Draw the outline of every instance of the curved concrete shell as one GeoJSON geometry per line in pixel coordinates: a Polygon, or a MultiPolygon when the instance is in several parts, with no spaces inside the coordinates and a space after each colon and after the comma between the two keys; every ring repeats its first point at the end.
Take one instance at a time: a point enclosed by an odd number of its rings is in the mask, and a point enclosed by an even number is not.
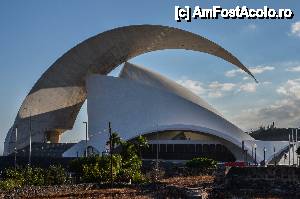
{"type": "Polygon", "coordinates": [[[119,76],[121,78],[133,80],[140,83],[145,84],[149,86],[159,88],[157,89],[162,89],[168,92],[171,92],[183,98],[207,109],[221,116],[221,114],[205,101],[197,95],[192,92],[179,84],[178,84],[171,80],[163,76],[158,73],[154,72],[143,67],[138,67],[137,65],[126,62],[119,76]]]}
{"type": "MultiPolygon", "coordinates": [[[[108,122],[112,122],[114,131],[117,131],[121,137],[127,140],[135,137],[140,134],[144,134],[153,132],[171,130],[185,130],[203,132],[220,138],[232,144],[231,148],[239,149],[243,140],[254,140],[253,138],[218,114],[212,107],[199,97],[193,94],[187,89],[172,81],[162,76],[138,66],[126,63],[124,68],[121,73],[119,78],[97,75],[91,75],[87,80],[88,102],[89,127],[90,141],[95,148],[99,151],[104,151],[108,134],[104,132],[107,128],[108,122]]],[[[74,148],[64,154],[67,156],[71,153],[75,156],[74,148]]]]}
{"type": "Polygon", "coordinates": [[[157,50],[170,49],[183,49],[204,52],[221,58],[235,65],[246,72],[254,78],[250,71],[235,57],[230,53],[215,43],[205,38],[187,31],[169,27],[154,25],[137,25],[118,28],[97,35],[88,39],[71,49],[55,62],[41,77],[36,83],[24,101],[19,111],[13,126],[9,131],[5,140],[4,155],[12,152],[14,145],[18,148],[28,145],[29,141],[29,132],[31,132],[33,142],[42,142],[47,140],[45,134],[55,137],[50,140],[59,140],[57,136],[69,129],[72,129],[74,122],[80,109],[86,98],[86,94],[85,81],[87,76],[91,74],[107,74],[116,67],[129,59],[144,53],[157,50]],[[16,143],[14,133],[16,126],[18,129],[18,138],[16,143]]]}
{"type": "MultiPolygon", "coordinates": [[[[175,82],[154,72],[130,63],[126,63],[118,78],[100,75],[92,75],[88,77],[87,82],[89,126],[89,140],[87,146],[92,147],[99,153],[105,150],[106,143],[108,139],[108,122],[111,122],[113,130],[119,133],[120,137],[126,140],[132,139],[139,135],[157,132],[172,131],[188,131],[196,133],[201,136],[185,143],[202,143],[206,141],[199,138],[205,136],[210,137],[211,143],[219,143],[227,147],[234,155],[237,160],[243,160],[245,154],[242,149],[242,143],[244,140],[244,149],[247,150],[249,161],[251,158],[251,148],[255,142],[257,146],[257,162],[263,161],[263,148],[267,149],[266,156],[266,160],[269,161],[274,157],[273,146],[277,146],[277,152],[281,152],[288,144],[287,142],[269,142],[257,141],[239,128],[227,120],[217,112],[211,106],[198,96],[175,82]]],[[[82,156],[85,151],[85,140],[75,145],[64,153],[64,157],[71,157],[82,156]]],[[[166,138],[160,140],[164,143],[174,142],[174,140],[166,138]]],[[[151,142],[161,142],[154,140],[150,140],[151,142]]],[[[163,137],[160,132],[158,137],[163,137]]]]}

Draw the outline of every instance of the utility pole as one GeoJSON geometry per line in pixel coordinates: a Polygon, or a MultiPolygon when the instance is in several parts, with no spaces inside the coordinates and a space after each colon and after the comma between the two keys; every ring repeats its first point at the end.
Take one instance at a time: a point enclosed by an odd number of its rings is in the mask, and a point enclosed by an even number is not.
{"type": "Polygon", "coordinates": [[[275,154],[276,150],[274,145],[273,147],[274,155],[274,164],[276,167],[276,161],[275,157],[276,155],[275,154]]]}
{"type": "Polygon", "coordinates": [[[111,188],[113,188],[113,153],[112,149],[113,151],[112,140],[112,135],[111,122],[109,122],[109,133],[110,139],[109,137],[110,143],[110,159],[111,163],[110,165],[110,169],[111,177],[110,175],[111,181],[111,188]]]}
{"type": "Polygon", "coordinates": [[[255,166],[257,166],[256,157],[256,150],[257,146],[255,142],[252,147],[254,148],[254,160],[255,166]]]}
{"type": "Polygon", "coordinates": [[[159,152],[159,148],[158,133],[158,129],[156,132],[156,142],[157,140],[156,146],[157,144],[156,149],[156,180],[158,180],[158,164],[159,152]]]}
{"type": "Polygon", "coordinates": [[[15,151],[14,156],[15,154],[14,161],[15,170],[17,167],[17,135],[18,129],[16,126],[15,131],[15,148],[14,149],[15,151]]]}
{"type": "MultiPolygon", "coordinates": [[[[295,137],[296,143],[296,153],[298,149],[298,128],[296,128],[296,139],[295,137]]],[[[299,160],[298,155],[297,153],[296,165],[298,168],[298,158],[299,160]]]]}
{"type": "Polygon", "coordinates": [[[290,165],[290,137],[291,137],[289,133],[289,167],[290,165]]]}
{"type": "Polygon", "coordinates": [[[257,165],[256,154],[256,143],[254,147],[255,153],[255,165],[257,165]]]}
{"type": "Polygon", "coordinates": [[[245,161],[248,166],[248,157],[247,156],[248,150],[245,150],[245,161]]]}
{"type": "Polygon", "coordinates": [[[266,167],[266,148],[264,146],[264,167],[266,167]]]}
{"type": "Polygon", "coordinates": [[[243,160],[245,163],[245,152],[244,145],[244,141],[242,141],[242,154],[243,160]]]}
{"type": "Polygon", "coordinates": [[[294,157],[295,153],[294,146],[295,142],[294,144],[294,133],[292,128],[292,145],[293,155],[292,153],[293,157],[292,161],[293,163],[293,167],[294,165],[294,157]]]}
{"type": "Polygon", "coordinates": [[[253,150],[254,146],[253,148],[253,144],[251,147],[251,153],[252,161],[254,159],[253,150]]]}
{"type": "Polygon", "coordinates": [[[32,140],[31,136],[32,132],[32,118],[31,109],[30,112],[30,122],[29,120],[30,123],[29,128],[30,126],[29,131],[29,160],[28,165],[31,166],[31,160],[32,146],[32,140]]]}
{"type": "Polygon", "coordinates": [[[85,157],[89,156],[88,155],[87,147],[88,137],[88,122],[83,122],[85,125],[86,138],[85,141],[85,157]]]}

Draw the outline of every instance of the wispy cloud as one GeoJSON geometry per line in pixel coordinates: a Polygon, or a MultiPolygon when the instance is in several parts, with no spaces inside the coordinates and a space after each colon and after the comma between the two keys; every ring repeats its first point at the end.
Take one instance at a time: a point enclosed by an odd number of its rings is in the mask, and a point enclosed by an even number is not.
{"type": "Polygon", "coordinates": [[[225,74],[225,76],[229,77],[233,77],[237,75],[237,73],[243,73],[244,71],[238,69],[234,69],[234,70],[227,71],[225,74]]]}
{"type": "MultiPolygon", "coordinates": [[[[251,73],[255,74],[259,74],[263,73],[267,71],[271,71],[275,69],[273,66],[262,66],[260,65],[255,67],[251,67],[248,69],[252,72],[251,73]]],[[[245,74],[245,72],[243,70],[239,69],[235,69],[233,70],[227,71],[225,74],[225,76],[230,77],[234,77],[239,74],[245,74]]]]}
{"type": "Polygon", "coordinates": [[[292,127],[290,126],[298,127],[300,119],[300,100],[293,98],[294,99],[282,100],[278,101],[273,104],[266,107],[248,109],[243,111],[236,117],[232,119],[234,122],[245,129],[256,128],[262,125],[264,126],[269,124],[274,121],[277,126],[284,127],[292,127]]]}
{"type": "Polygon", "coordinates": [[[187,88],[193,92],[198,95],[201,95],[205,93],[206,91],[206,89],[204,88],[202,83],[198,81],[194,80],[186,79],[181,79],[176,82],[187,88]]]}
{"type": "Polygon", "coordinates": [[[288,81],[284,84],[278,87],[278,89],[276,90],[278,93],[286,96],[289,97],[300,99],[300,78],[298,79],[294,79],[286,80],[288,81]]]}
{"type": "Polygon", "coordinates": [[[257,66],[255,67],[250,67],[249,70],[254,74],[260,74],[266,71],[271,71],[275,69],[273,66],[257,66]]]}
{"type": "Polygon", "coordinates": [[[295,36],[300,37],[300,21],[298,21],[294,23],[291,25],[291,30],[290,34],[295,36]]]}
{"type": "Polygon", "coordinates": [[[221,83],[217,81],[215,81],[211,83],[207,86],[211,89],[218,90],[227,91],[231,91],[236,85],[233,83],[221,83]]]}
{"type": "Polygon", "coordinates": [[[236,86],[236,84],[232,83],[221,83],[217,81],[215,81],[210,83],[209,82],[207,90],[208,92],[208,97],[213,98],[219,98],[224,96],[225,94],[226,93],[233,90],[236,86]]]}
{"type": "Polygon", "coordinates": [[[266,85],[272,83],[270,82],[263,82],[259,84],[253,83],[251,82],[233,83],[226,82],[224,83],[216,81],[207,84],[203,84],[202,82],[194,80],[186,79],[181,79],[183,80],[178,80],[177,83],[178,83],[200,96],[206,96],[210,98],[218,98],[223,97],[229,93],[233,93],[244,92],[251,93],[256,92],[258,86],[261,85],[266,85]]]}
{"type": "Polygon", "coordinates": [[[219,98],[223,96],[224,94],[220,91],[212,91],[208,93],[208,97],[213,98],[219,98]]]}
{"type": "Polygon", "coordinates": [[[233,89],[236,85],[232,83],[221,83],[217,81],[212,82],[206,85],[199,81],[188,79],[181,79],[183,80],[178,80],[177,83],[178,83],[190,90],[196,94],[200,96],[204,96],[203,95],[207,96],[211,98],[218,98],[224,96],[224,93],[227,92],[232,91],[233,89]]]}
{"type": "Polygon", "coordinates": [[[291,67],[287,68],[286,71],[293,72],[300,72],[300,64],[299,66],[291,67]]]}
{"type": "Polygon", "coordinates": [[[283,97],[281,100],[278,100],[271,104],[270,105],[258,108],[257,107],[248,109],[241,112],[238,117],[232,119],[235,123],[241,126],[246,129],[255,128],[261,125],[267,125],[274,121],[277,126],[286,127],[298,127],[300,119],[300,79],[290,79],[281,85],[276,89],[277,93],[283,97]]]}
{"type": "Polygon", "coordinates": [[[239,90],[239,91],[250,92],[255,92],[258,85],[259,84],[253,83],[248,83],[240,85],[239,90]]]}

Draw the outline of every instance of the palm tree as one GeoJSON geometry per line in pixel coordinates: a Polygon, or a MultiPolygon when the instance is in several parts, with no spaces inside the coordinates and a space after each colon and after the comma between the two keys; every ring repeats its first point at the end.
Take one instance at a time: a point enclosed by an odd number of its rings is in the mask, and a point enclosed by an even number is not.
{"type": "Polygon", "coordinates": [[[136,149],[139,153],[140,159],[141,157],[141,152],[142,150],[147,148],[149,147],[147,139],[143,136],[141,135],[139,135],[136,139],[135,138],[134,145],[136,149]]]}
{"type": "Polygon", "coordinates": [[[111,136],[111,139],[108,140],[106,144],[109,145],[111,144],[109,143],[113,144],[111,145],[113,151],[117,145],[118,146],[120,143],[121,145],[121,139],[117,132],[113,132],[111,136]]]}
{"type": "Polygon", "coordinates": [[[130,159],[135,155],[136,155],[136,149],[135,145],[130,142],[127,142],[125,141],[121,143],[121,155],[123,160],[126,161],[130,159]]]}

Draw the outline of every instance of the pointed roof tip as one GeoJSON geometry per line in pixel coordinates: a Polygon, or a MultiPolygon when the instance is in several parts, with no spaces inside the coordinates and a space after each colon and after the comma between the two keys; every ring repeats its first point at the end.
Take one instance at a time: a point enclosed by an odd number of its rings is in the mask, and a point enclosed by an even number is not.
{"type": "Polygon", "coordinates": [[[124,66],[128,64],[133,64],[128,61],[125,61],[124,64],[124,66]]]}
{"type": "Polygon", "coordinates": [[[131,66],[135,65],[127,61],[125,61],[120,71],[118,76],[121,77],[119,76],[123,76],[121,75],[125,72],[124,71],[128,70],[128,67],[133,67],[131,66]]]}
{"type": "Polygon", "coordinates": [[[259,82],[251,72],[250,74],[254,80],[256,84],[257,83],[258,85],[259,82]]]}
{"type": "Polygon", "coordinates": [[[124,77],[125,73],[129,72],[132,68],[135,69],[133,68],[141,70],[146,70],[144,67],[137,65],[127,61],[125,61],[123,66],[120,71],[118,77],[124,77]]]}
{"type": "MultiPolygon", "coordinates": [[[[130,62],[129,61],[125,61],[123,66],[122,71],[124,68],[133,67],[140,67],[138,66],[137,65],[130,62]]],[[[141,66],[141,68],[142,68],[142,67],[141,66]]]]}

